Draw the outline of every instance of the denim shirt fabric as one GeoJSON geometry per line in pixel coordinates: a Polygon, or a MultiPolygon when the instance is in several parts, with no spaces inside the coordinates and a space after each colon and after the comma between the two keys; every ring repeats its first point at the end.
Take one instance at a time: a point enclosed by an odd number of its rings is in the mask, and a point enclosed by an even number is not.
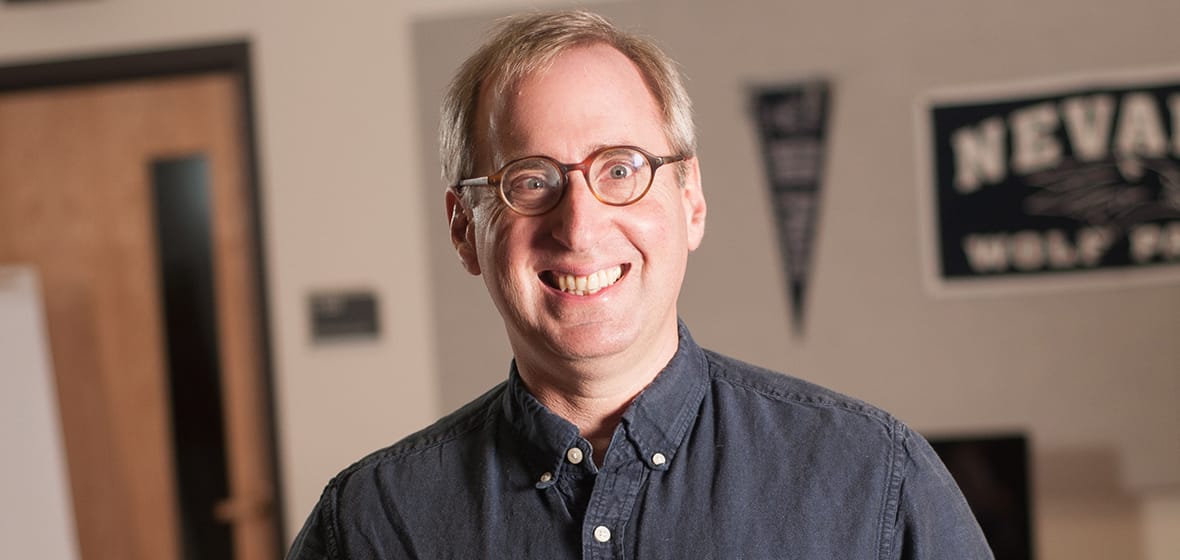
{"type": "Polygon", "coordinates": [[[925,440],[893,417],[866,404],[803,381],[746,364],[699,348],[681,323],[679,351],[654,381],[633,401],[616,430],[601,467],[594,465],[591,448],[575,426],[552,413],[528,393],[513,365],[507,381],[428,428],[347,468],[330,482],[291,549],[289,559],[613,558],[861,560],[906,559],[976,560],[993,557],[956,484],[925,440]]]}

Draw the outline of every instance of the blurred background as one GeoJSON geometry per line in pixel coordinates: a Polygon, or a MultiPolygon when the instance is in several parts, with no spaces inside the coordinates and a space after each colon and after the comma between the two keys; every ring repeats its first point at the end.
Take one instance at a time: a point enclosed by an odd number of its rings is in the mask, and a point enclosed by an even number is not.
{"type": "MultiPolygon", "coordinates": [[[[697,110],[699,153],[710,214],[704,245],[692,256],[681,300],[681,315],[701,345],[822,384],[883,407],[933,439],[1019,434],[1027,439],[1033,558],[1047,560],[1180,558],[1180,284],[1124,270],[1089,281],[946,294],[931,287],[931,172],[922,133],[930,92],[992,90],[999,86],[1131,70],[1180,83],[1180,3],[1157,0],[902,0],[897,2],[625,0],[593,3],[457,0],[318,2],[258,0],[11,0],[0,3],[0,380],[4,419],[0,531],[26,558],[276,558],[293,538],[330,477],[355,460],[420,428],[505,378],[510,357],[500,321],[479,280],[464,273],[448,243],[436,151],[438,103],[447,79],[495,18],[524,8],[585,6],[656,39],[681,65],[697,110]],[[821,201],[804,320],[795,326],[751,101],[756,87],[826,79],[831,89],[821,201]]],[[[1180,116],[1166,125],[1179,138],[1180,116]]]]}

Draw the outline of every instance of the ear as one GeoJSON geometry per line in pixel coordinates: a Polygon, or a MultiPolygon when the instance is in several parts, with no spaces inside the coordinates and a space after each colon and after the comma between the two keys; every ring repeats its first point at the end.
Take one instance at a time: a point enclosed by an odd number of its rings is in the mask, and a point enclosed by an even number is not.
{"type": "Polygon", "coordinates": [[[464,268],[472,275],[480,275],[481,271],[478,261],[476,247],[474,241],[474,227],[471,210],[460,195],[453,189],[448,189],[445,194],[445,204],[451,240],[453,245],[464,268]]]}
{"type": "Polygon", "coordinates": [[[679,164],[685,166],[685,174],[684,181],[681,187],[681,195],[685,213],[687,237],[689,250],[693,251],[699,246],[704,236],[707,207],[701,185],[701,177],[698,158],[694,156],[679,164]]]}

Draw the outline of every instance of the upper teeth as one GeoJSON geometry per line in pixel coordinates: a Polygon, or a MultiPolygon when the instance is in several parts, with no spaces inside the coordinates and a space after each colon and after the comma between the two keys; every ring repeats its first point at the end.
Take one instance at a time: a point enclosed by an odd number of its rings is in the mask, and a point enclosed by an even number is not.
{"type": "Polygon", "coordinates": [[[622,275],[622,266],[615,266],[607,269],[600,270],[586,276],[579,276],[555,274],[556,284],[560,290],[577,295],[588,295],[596,292],[615,283],[622,275]]]}

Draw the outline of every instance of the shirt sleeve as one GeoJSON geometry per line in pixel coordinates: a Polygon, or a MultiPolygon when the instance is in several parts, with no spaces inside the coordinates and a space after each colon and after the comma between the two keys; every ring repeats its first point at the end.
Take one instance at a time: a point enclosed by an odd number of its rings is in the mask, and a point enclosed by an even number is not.
{"type": "Polygon", "coordinates": [[[901,455],[898,462],[900,483],[897,488],[897,508],[890,552],[882,558],[905,560],[993,560],[993,555],[977,522],[955,481],[929,444],[924,438],[903,425],[901,429],[901,455]]]}

